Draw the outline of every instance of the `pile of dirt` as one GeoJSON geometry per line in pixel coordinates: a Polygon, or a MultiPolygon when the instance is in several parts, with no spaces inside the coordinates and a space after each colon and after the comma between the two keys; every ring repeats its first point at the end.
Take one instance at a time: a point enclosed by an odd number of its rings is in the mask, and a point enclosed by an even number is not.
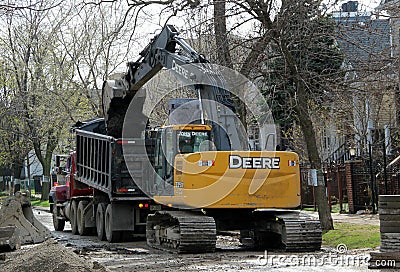
{"type": "MultiPolygon", "coordinates": [[[[29,190],[25,192],[16,192],[15,195],[4,200],[0,209],[0,227],[14,227],[18,232],[19,240],[21,244],[40,243],[51,237],[50,231],[46,228],[34,217],[31,206],[29,190]]],[[[11,230],[0,232],[0,239],[5,240],[9,238],[5,235],[12,235],[16,236],[11,230]]],[[[11,248],[15,248],[13,245],[11,248]]]]}
{"type": "Polygon", "coordinates": [[[64,247],[52,239],[50,239],[40,244],[32,247],[26,247],[16,251],[12,252],[6,254],[6,261],[2,264],[0,260],[0,271],[36,272],[107,272],[108,270],[98,263],[87,260],[80,257],[69,248],[64,247]]]}

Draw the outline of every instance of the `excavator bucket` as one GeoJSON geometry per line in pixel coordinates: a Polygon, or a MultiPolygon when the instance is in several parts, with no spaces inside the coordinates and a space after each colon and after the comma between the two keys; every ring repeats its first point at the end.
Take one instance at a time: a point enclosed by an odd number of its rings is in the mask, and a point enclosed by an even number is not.
{"type": "Polygon", "coordinates": [[[16,248],[21,244],[40,243],[51,237],[50,231],[39,222],[34,216],[31,207],[30,196],[29,192],[22,193],[17,191],[14,196],[6,199],[3,203],[0,209],[0,248],[12,250],[16,248]]]}
{"type": "Polygon", "coordinates": [[[14,226],[10,226],[6,227],[0,227],[0,252],[9,251],[17,249],[20,247],[20,240],[19,233],[18,229],[14,226]]]}

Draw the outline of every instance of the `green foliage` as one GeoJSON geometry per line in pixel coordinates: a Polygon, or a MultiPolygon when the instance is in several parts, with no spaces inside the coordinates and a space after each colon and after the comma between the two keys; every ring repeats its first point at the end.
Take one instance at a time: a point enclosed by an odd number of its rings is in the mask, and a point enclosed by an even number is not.
{"type": "MultiPolygon", "coordinates": [[[[5,42],[1,44],[0,60],[6,60],[7,67],[1,66],[4,62],[0,62],[0,164],[20,166],[29,150],[34,150],[44,170],[44,174],[49,175],[52,155],[61,140],[66,137],[66,133],[71,124],[82,116],[82,112],[89,112],[88,104],[79,102],[80,98],[74,87],[73,78],[75,65],[61,45],[64,37],[59,36],[60,31],[68,21],[64,20],[71,14],[62,10],[57,14],[56,10],[27,12],[23,9],[3,18],[4,31],[0,31],[0,39],[5,42]]],[[[21,172],[15,169],[15,173],[21,172]]]]}
{"type": "Polygon", "coordinates": [[[338,244],[345,244],[349,249],[372,248],[376,248],[380,243],[380,237],[379,226],[364,225],[358,224],[341,223],[337,223],[334,230],[331,230],[323,235],[323,246],[327,246],[335,249],[338,244]]]}
{"type": "Polygon", "coordinates": [[[48,200],[43,201],[41,200],[39,199],[41,198],[35,198],[31,199],[31,205],[34,206],[46,207],[50,207],[50,204],[48,200]]]}

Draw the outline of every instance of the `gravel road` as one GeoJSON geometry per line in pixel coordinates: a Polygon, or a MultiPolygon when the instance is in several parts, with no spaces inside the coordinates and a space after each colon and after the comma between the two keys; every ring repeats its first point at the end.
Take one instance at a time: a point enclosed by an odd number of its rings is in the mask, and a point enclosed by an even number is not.
{"type": "MultiPolygon", "coordinates": [[[[56,232],[53,227],[51,214],[45,210],[35,209],[34,214],[52,233],[55,239],[63,246],[71,249],[85,262],[90,262],[103,267],[110,271],[124,272],[129,271],[186,271],[250,271],[295,271],[300,272],[323,271],[381,271],[379,270],[368,270],[368,262],[370,249],[348,251],[341,253],[335,249],[323,248],[320,252],[299,254],[275,252],[252,251],[241,247],[237,233],[233,232],[226,236],[218,236],[217,252],[208,254],[187,254],[181,255],[168,253],[150,248],[146,245],[145,241],[141,241],[111,244],[107,242],[98,241],[96,237],[88,236],[83,237],[71,234],[70,226],[67,222],[65,232],[56,232]]],[[[375,225],[380,223],[375,215],[352,216],[344,215],[334,215],[335,222],[350,222],[375,225]]],[[[385,269],[384,271],[396,271],[385,269]]]]}

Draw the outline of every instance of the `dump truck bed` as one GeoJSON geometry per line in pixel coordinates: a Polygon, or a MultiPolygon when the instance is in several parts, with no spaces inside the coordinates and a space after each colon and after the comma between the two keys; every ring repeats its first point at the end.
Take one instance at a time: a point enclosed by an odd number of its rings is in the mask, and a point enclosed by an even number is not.
{"type": "MultiPolygon", "coordinates": [[[[76,130],[77,150],[76,148],[77,172],[76,179],[81,182],[87,185],[103,192],[109,195],[110,199],[120,198],[147,197],[140,189],[135,181],[142,177],[143,169],[141,162],[147,155],[134,149],[131,150],[131,154],[123,154],[122,146],[126,141],[122,139],[117,139],[113,137],[96,133],[80,130],[76,130]],[[125,159],[134,160],[130,164],[136,167],[130,167],[129,172],[126,166],[125,159]]],[[[143,141],[140,138],[135,141],[143,141]]],[[[141,146],[139,142],[137,146],[141,146]]]]}

